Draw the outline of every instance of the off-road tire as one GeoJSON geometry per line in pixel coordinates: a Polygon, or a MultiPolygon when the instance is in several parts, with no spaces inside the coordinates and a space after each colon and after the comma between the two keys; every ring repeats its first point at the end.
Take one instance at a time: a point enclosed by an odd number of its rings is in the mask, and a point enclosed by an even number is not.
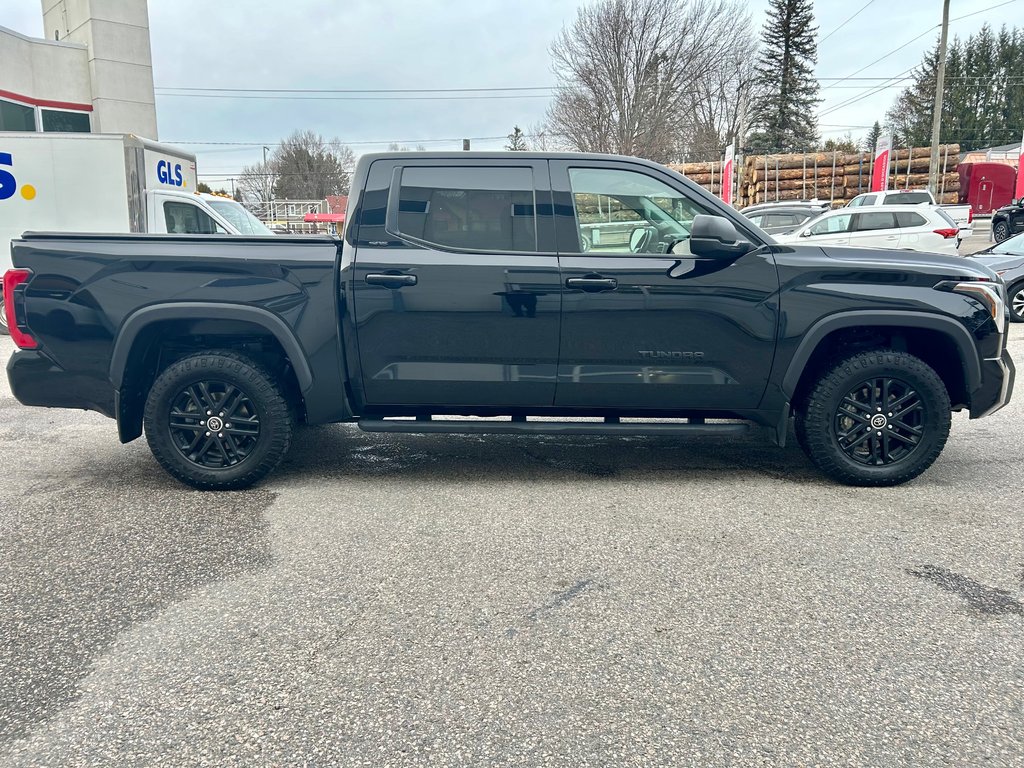
{"type": "Polygon", "coordinates": [[[215,350],[187,356],[173,363],[158,376],[148,395],[144,412],[144,428],[147,441],[155,458],[168,473],[184,483],[200,490],[234,490],[252,486],[277,467],[289,449],[295,422],[294,415],[276,378],[252,359],[229,350],[215,350]],[[207,424],[209,410],[201,413],[199,403],[206,400],[202,391],[209,395],[213,413],[218,425],[251,430],[234,440],[231,429],[221,429],[230,443],[200,431],[195,434],[204,447],[211,436],[215,441],[204,459],[196,458],[198,451],[191,451],[191,460],[177,440],[184,434],[180,424],[189,424],[184,429],[207,429],[192,424],[207,424]],[[217,391],[224,389],[222,404],[226,409],[231,407],[230,387],[244,399],[243,412],[235,425],[216,415],[217,391]],[[216,455],[223,464],[235,460],[234,464],[223,466],[205,466],[204,461],[216,463],[216,455]],[[243,440],[251,446],[241,459],[239,447],[243,440]],[[182,402],[192,404],[186,407],[189,413],[182,416],[182,402]],[[258,433],[254,438],[251,431],[254,425],[258,433]],[[203,391],[201,383],[208,385],[203,391]]]}
{"type": "Polygon", "coordinates": [[[999,243],[1004,241],[1010,237],[1010,230],[1007,222],[1003,221],[1000,221],[993,225],[993,235],[995,242],[999,243]]]}
{"type": "Polygon", "coordinates": [[[945,385],[933,369],[918,358],[905,352],[888,349],[854,354],[832,365],[814,384],[806,401],[797,414],[795,427],[799,443],[812,462],[827,475],[844,484],[870,487],[893,486],[909,481],[924,472],[940,454],[947,440],[951,424],[950,403],[945,385]],[[880,424],[877,429],[871,422],[877,417],[880,424]],[[852,425],[843,433],[841,427],[847,424],[852,425]],[[914,396],[902,403],[909,392],[914,396]]]}
{"type": "Polygon", "coordinates": [[[1007,291],[1009,313],[1011,321],[1020,323],[1024,321],[1024,280],[1009,287],[1007,291]]]}

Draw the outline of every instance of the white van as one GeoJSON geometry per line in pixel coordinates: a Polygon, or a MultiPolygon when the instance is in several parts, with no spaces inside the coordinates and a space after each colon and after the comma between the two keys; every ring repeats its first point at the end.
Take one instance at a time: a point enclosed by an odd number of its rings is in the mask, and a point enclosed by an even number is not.
{"type": "MultiPolygon", "coordinates": [[[[10,241],[27,231],[50,231],[124,233],[172,233],[270,235],[274,234],[236,202],[219,196],[197,194],[196,157],[171,146],[128,135],[117,134],[0,132],[0,276],[10,267],[10,241]]],[[[0,298],[0,332],[6,332],[6,320],[0,298]]]]}

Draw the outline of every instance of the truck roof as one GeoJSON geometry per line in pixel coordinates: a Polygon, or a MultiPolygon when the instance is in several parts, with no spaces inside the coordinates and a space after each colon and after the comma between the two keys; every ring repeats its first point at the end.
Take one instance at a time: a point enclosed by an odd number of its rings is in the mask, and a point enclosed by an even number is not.
{"type": "Polygon", "coordinates": [[[513,159],[536,160],[577,160],[581,161],[604,160],[626,162],[645,165],[662,170],[671,170],[664,165],[648,160],[630,156],[596,153],[521,151],[498,150],[492,151],[453,151],[391,151],[365,154],[360,156],[359,162],[367,164],[376,160],[387,159],[459,160],[474,159],[499,159],[506,160],[513,159]]]}

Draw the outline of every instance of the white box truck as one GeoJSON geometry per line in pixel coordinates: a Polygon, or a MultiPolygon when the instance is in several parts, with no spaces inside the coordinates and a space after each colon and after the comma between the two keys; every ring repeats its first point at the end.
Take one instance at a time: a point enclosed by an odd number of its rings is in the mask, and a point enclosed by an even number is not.
{"type": "MultiPolygon", "coordinates": [[[[10,241],[28,230],[81,232],[270,235],[274,234],[234,200],[218,196],[197,194],[196,156],[173,147],[130,135],[115,134],[0,132],[0,276],[10,267],[10,241]]],[[[6,319],[0,297],[0,332],[6,332],[6,319]]]]}

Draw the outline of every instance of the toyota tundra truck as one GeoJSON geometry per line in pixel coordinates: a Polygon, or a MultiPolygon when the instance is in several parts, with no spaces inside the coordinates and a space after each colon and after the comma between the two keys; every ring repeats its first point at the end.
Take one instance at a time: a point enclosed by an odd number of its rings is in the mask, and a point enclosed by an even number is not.
{"type": "Polygon", "coordinates": [[[16,351],[7,366],[11,391],[24,405],[92,409],[114,419],[121,443],[145,436],[159,463],[178,480],[201,489],[242,489],[277,467],[303,424],[350,422],[369,432],[596,435],[736,435],[756,428],[781,447],[791,431],[816,467],[842,484],[889,487],[915,478],[934,462],[948,438],[953,410],[985,418],[1010,399],[1015,370],[1006,348],[1007,311],[1004,286],[993,272],[972,260],[922,253],[776,243],[752,223],[682,176],[660,165],[632,158],[590,154],[417,152],[364,155],[355,169],[343,238],[26,233],[12,244],[13,269],[4,276],[6,307],[16,351]],[[621,239],[584,237],[597,223],[608,220],[631,225],[621,239]]]}

